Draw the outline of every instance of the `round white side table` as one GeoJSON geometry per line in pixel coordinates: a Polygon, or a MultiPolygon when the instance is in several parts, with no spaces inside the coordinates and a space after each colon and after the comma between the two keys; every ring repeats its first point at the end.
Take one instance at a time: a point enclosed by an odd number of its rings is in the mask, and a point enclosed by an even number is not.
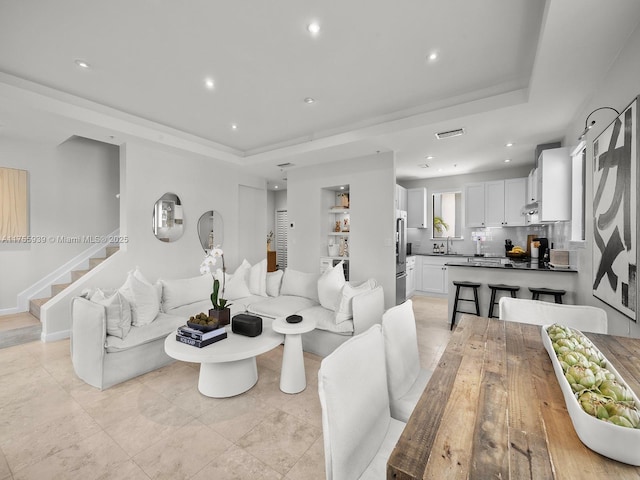
{"type": "Polygon", "coordinates": [[[280,318],[273,321],[272,327],[274,331],[285,335],[285,339],[280,382],[280,389],[285,393],[294,394],[303,391],[306,387],[306,379],[304,363],[301,334],[312,331],[316,326],[315,320],[304,319],[298,323],[287,323],[284,318],[280,318]]]}

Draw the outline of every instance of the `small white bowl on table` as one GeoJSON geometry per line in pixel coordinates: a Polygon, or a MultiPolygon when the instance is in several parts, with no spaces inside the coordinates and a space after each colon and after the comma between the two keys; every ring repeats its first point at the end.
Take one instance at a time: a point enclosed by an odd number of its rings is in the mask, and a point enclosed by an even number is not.
{"type": "Polygon", "coordinates": [[[285,335],[285,340],[281,372],[280,389],[285,393],[294,394],[303,391],[306,387],[306,380],[301,335],[315,329],[317,321],[309,319],[304,319],[298,323],[288,323],[285,318],[279,318],[273,321],[272,327],[275,332],[285,335]]]}
{"type": "Polygon", "coordinates": [[[263,319],[263,330],[259,336],[251,337],[236,334],[231,331],[231,325],[226,325],[227,338],[202,348],[196,347],[182,343],[176,340],[176,332],[171,333],[165,340],[165,352],[171,357],[185,362],[200,363],[200,368],[198,388],[203,395],[218,398],[225,398],[240,394],[248,390],[256,384],[258,379],[256,356],[268,352],[283,343],[283,336],[272,329],[270,319],[263,319]]]}

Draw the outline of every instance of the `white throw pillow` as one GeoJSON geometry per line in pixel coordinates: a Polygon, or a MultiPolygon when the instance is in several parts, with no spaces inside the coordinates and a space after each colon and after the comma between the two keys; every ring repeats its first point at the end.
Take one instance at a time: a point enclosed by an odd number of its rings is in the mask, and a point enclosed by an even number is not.
{"type": "Polygon", "coordinates": [[[340,261],[338,264],[324,272],[317,282],[318,290],[318,295],[320,303],[323,307],[332,311],[335,311],[340,302],[342,289],[346,282],[344,275],[344,271],[343,267],[344,261],[340,261]]]}
{"type": "Polygon", "coordinates": [[[266,286],[267,262],[266,258],[250,268],[249,273],[249,279],[248,284],[251,294],[256,295],[263,296],[267,297],[266,286]]]}
{"type": "Polygon", "coordinates": [[[317,283],[320,275],[313,273],[306,273],[288,268],[284,271],[280,294],[283,295],[288,295],[299,296],[311,299],[319,303],[317,283]]]}
{"type": "Polygon", "coordinates": [[[279,296],[280,292],[283,275],[283,270],[277,270],[273,272],[267,272],[266,277],[266,291],[268,296],[275,297],[279,296]]]}
{"type": "Polygon", "coordinates": [[[353,297],[364,292],[372,290],[376,286],[374,280],[370,279],[355,287],[348,282],[345,283],[342,290],[341,297],[335,316],[335,322],[338,324],[353,318],[353,314],[352,301],[353,297]]]}
{"type": "Polygon", "coordinates": [[[129,332],[131,328],[132,321],[131,308],[129,303],[123,294],[119,291],[108,294],[97,288],[90,298],[91,301],[97,303],[106,307],[106,330],[108,335],[115,336],[119,338],[124,339],[129,332]]]}
{"type": "Polygon", "coordinates": [[[129,272],[127,279],[124,284],[119,290],[125,297],[131,306],[133,326],[141,326],[149,324],[154,320],[159,312],[159,299],[157,287],[148,282],[136,267],[135,271],[129,272]]]}
{"type": "Polygon", "coordinates": [[[246,276],[250,269],[250,265],[245,259],[243,262],[236,270],[233,274],[225,274],[224,292],[223,294],[222,273],[220,269],[216,272],[216,276],[221,282],[219,294],[219,297],[229,300],[234,300],[251,296],[251,293],[246,281],[246,276]]]}
{"type": "Polygon", "coordinates": [[[162,301],[164,311],[168,311],[174,308],[204,300],[208,300],[213,290],[213,277],[209,274],[199,276],[185,279],[167,280],[161,279],[162,289],[162,301]]]}

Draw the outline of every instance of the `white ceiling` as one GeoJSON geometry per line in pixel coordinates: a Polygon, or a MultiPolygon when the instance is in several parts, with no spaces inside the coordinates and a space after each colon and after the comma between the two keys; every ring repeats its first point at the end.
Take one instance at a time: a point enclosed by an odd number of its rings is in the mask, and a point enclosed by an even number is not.
{"type": "Polygon", "coordinates": [[[290,161],[294,167],[385,151],[395,151],[399,180],[501,169],[532,163],[535,145],[561,140],[640,20],[640,3],[636,0],[470,0],[334,1],[286,0],[245,2],[142,0],[111,0],[107,2],[80,0],[0,0],[0,135],[79,135],[120,144],[135,136],[236,163],[272,180],[272,186],[287,173],[275,165],[290,161]],[[464,127],[465,136],[436,141],[434,132],[464,127]],[[321,32],[313,37],[305,28],[312,21],[319,21],[321,32]],[[74,63],[80,58],[92,66],[84,71],[74,63]],[[206,77],[214,78],[214,90],[204,88],[206,77]],[[426,57],[435,50],[440,57],[432,63],[426,57]],[[315,104],[304,103],[305,97],[314,97],[315,104]]]}

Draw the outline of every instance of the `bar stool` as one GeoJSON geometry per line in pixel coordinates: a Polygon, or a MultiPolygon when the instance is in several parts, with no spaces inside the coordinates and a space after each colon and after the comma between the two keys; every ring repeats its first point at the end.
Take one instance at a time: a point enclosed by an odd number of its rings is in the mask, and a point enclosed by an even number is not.
{"type": "Polygon", "coordinates": [[[458,301],[474,302],[476,311],[475,315],[480,316],[480,310],[477,289],[482,285],[478,283],[463,281],[454,281],[453,283],[456,287],[456,291],[452,317],[451,322],[451,330],[453,329],[455,322],[456,313],[472,313],[458,310],[458,301]],[[471,299],[460,298],[460,289],[465,287],[469,288],[473,288],[474,298],[473,300],[471,299]]]}
{"type": "Polygon", "coordinates": [[[539,295],[550,295],[554,296],[555,303],[559,304],[563,304],[562,297],[566,292],[565,290],[561,290],[545,288],[528,288],[532,294],[532,300],[539,300],[539,295]]]}
{"type": "Polygon", "coordinates": [[[518,292],[520,288],[519,286],[513,286],[502,284],[489,284],[488,286],[491,290],[491,294],[490,305],[488,315],[489,318],[499,318],[493,314],[494,310],[494,305],[499,304],[496,301],[496,291],[506,291],[510,292],[511,298],[517,298],[516,292],[518,292]]]}

